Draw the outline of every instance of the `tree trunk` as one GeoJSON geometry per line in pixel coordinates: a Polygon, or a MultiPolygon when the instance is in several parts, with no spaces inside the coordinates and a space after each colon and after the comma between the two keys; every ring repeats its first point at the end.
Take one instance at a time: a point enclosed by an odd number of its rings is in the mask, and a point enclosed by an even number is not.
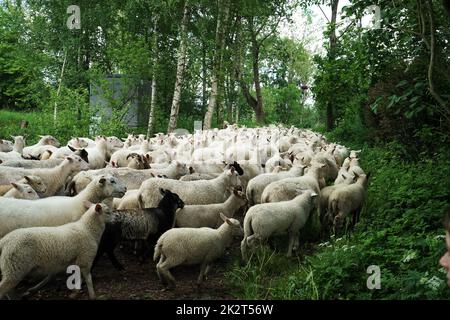
{"type": "MultiPolygon", "coordinates": [[[[242,75],[242,65],[241,61],[242,55],[242,46],[240,42],[240,33],[241,17],[238,17],[237,22],[237,27],[235,43],[236,45],[236,53],[234,66],[235,70],[236,78],[239,83],[242,92],[247,103],[254,111],[256,116],[256,120],[260,123],[265,122],[265,115],[263,109],[262,97],[260,84],[259,77],[259,71],[258,67],[259,63],[259,51],[258,44],[256,41],[256,36],[253,31],[252,22],[252,18],[249,19],[250,29],[252,33],[252,44],[253,66],[253,81],[255,85],[255,90],[258,98],[253,97],[250,92],[249,88],[242,75]],[[254,50],[255,42],[258,50],[254,50]]],[[[238,118],[238,115],[235,117],[238,118]]]]}
{"type": "Polygon", "coordinates": [[[259,63],[259,45],[257,41],[255,33],[254,34],[253,29],[251,33],[252,37],[252,55],[253,61],[252,65],[253,73],[253,80],[255,88],[256,96],[256,104],[254,109],[256,116],[256,120],[259,124],[263,124],[265,121],[265,114],[263,108],[263,100],[261,86],[260,82],[259,63]]]}
{"type": "Polygon", "coordinates": [[[154,127],[154,114],[156,106],[156,77],[158,57],[158,44],[157,23],[158,19],[155,15],[154,19],[153,50],[153,58],[151,92],[150,108],[148,121],[147,138],[148,140],[153,133],[154,127]]]}
{"type": "Polygon", "coordinates": [[[56,95],[56,98],[54,106],[54,116],[53,114],[54,125],[56,124],[58,108],[57,103],[57,99],[59,96],[61,88],[62,81],[64,74],[65,67],[67,56],[67,49],[64,54],[64,58],[60,76],[59,81],[58,87],[56,95]]]}
{"type": "Polygon", "coordinates": [[[225,32],[224,32],[228,18],[229,10],[229,2],[226,0],[224,1],[219,1],[218,3],[219,7],[216,28],[216,42],[215,55],[212,75],[211,78],[211,88],[210,97],[208,105],[208,109],[205,115],[204,122],[204,129],[210,129],[212,122],[212,118],[215,108],[217,108],[217,102],[219,87],[219,81],[221,69],[221,63],[223,50],[225,43],[225,32]]]}
{"type": "MultiPolygon", "coordinates": [[[[336,26],[337,12],[339,0],[332,0],[331,3],[332,14],[330,23],[331,27],[329,39],[329,59],[334,62],[335,57],[335,53],[337,40],[336,35],[336,26]]],[[[327,117],[326,126],[326,131],[331,131],[334,127],[334,113],[332,101],[328,101],[326,108],[326,119],[327,117]]]]}
{"type": "Polygon", "coordinates": [[[184,73],[186,65],[186,54],[187,46],[186,42],[187,34],[186,30],[189,19],[189,11],[188,0],[186,0],[184,6],[183,12],[183,16],[180,31],[180,45],[178,55],[176,78],[174,93],[172,102],[171,111],[168,128],[168,133],[173,132],[177,125],[177,118],[179,110],[180,101],[181,95],[181,91],[184,78],[184,73]]]}
{"type": "Polygon", "coordinates": [[[207,89],[207,80],[206,82],[207,75],[206,56],[206,44],[203,40],[202,43],[202,115],[205,111],[205,109],[207,101],[206,93],[207,89]]]}

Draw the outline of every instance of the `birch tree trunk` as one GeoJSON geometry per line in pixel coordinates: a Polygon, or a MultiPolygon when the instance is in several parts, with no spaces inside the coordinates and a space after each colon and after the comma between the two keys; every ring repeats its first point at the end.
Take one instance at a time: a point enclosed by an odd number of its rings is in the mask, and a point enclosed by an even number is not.
{"type": "MultiPolygon", "coordinates": [[[[334,62],[335,57],[335,53],[337,41],[336,34],[336,23],[338,6],[339,0],[331,0],[331,9],[332,11],[330,24],[331,28],[329,39],[329,59],[334,62]]],[[[334,126],[334,114],[332,102],[328,100],[326,108],[326,119],[327,117],[326,125],[326,131],[331,131],[334,126]]]]}
{"type": "Polygon", "coordinates": [[[208,105],[208,109],[205,115],[203,129],[211,129],[212,117],[217,106],[219,82],[221,67],[222,54],[225,43],[225,34],[224,30],[228,19],[229,11],[229,2],[226,0],[224,1],[219,1],[218,3],[219,7],[216,28],[216,46],[213,70],[211,78],[211,88],[210,97],[208,105]]]}
{"type": "Polygon", "coordinates": [[[174,93],[172,102],[171,111],[167,133],[173,132],[177,125],[177,118],[179,110],[180,101],[181,95],[181,91],[184,78],[184,73],[186,65],[186,56],[187,46],[186,42],[187,34],[186,30],[189,19],[189,7],[188,0],[186,0],[184,5],[182,22],[180,32],[180,45],[178,55],[176,78],[174,93]]]}
{"type": "MultiPolygon", "coordinates": [[[[65,52],[63,63],[59,80],[58,89],[57,88],[56,98],[58,98],[60,94],[61,87],[62,81],[64,74],[65,67],[67,55],[67,49],[65,52]]],[[[56,124],[58,108],[57,103],[57,99],[55,99],[54,110],[53,118],[54,124],[56,124]]]]}
{"type": "Polygon", "coordinates": [[[157,15],[154,19],[154,23],[153,46],[153,66],[152,75],[151,92],[150,109],[148,121],[147,138],[148,140],[153,133],[154,127],[154,115],[156,104],[156,75],[157,71],[158,53],[158,43],[157,24],[158,18],[157,15]]]}

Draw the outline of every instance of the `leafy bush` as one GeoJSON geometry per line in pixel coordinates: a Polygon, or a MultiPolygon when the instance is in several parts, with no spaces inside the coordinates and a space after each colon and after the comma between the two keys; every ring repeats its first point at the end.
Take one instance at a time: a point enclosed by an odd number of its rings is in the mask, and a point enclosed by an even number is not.
{"type": "MultiPolygon", "coordinates": [[[[360,222],[352,233],[338,239],[332,238],[320,244],[313,244],[313,254],[305,256],[304,261],[300,263],[298,259],[287,259],[279,253],[268,259],[268,252],[257,252],[257,260],[252,262],[242,269],[234,269],[230,277],[240,289],[237,293],[238,297],[253,298],[296,299],[447,299],[449,294],[443,270],[438,264],[439,258],[445,250],[442,221],[444,210],[450,201],[450,166],[448,160],[449,154],[446,149],[432,156],[423,154],[418,162],[406,161],[396,148],[365,147],[361,155],[361,166],[373,174],[369,184],[367,202],[363,210],[360,222]],[[378,265],[381,270],[381,290],[369,290],[365,284],[369,275],[366,271],[370,265],[378,265]],[[270,261],[262,264],[261,259],[270,261]],[[278,272],[270,272],[273,268],[278,272]]],[[[303,250],[309,252],[311,244],[305,243],[303,250]]]]}

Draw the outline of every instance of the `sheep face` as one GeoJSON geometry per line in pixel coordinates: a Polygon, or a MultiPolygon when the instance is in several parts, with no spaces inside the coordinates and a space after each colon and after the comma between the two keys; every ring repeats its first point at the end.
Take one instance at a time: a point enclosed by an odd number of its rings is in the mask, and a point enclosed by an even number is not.
{"type": "Polygon", "coordinates": [[[32,175],[28,176],[24,176],[25,179],[30,186],[37,192],[42,194],[46,192],[47,188],[40,177],[32,175]]]}
{"type": "Polygon", "coordinates": [[[232,227],[232,235],[235,236],[243,236],[244,233],[242,227],[240,223],[237,219],[231,218],[226,217],[223,213],[220,213],[220,216],[222,220],[230,226],[232,227]]]}
{"type": "Polygon", "coordinates": [[[75,148],[84,148],[88,147],[88,143],[85,139],[81,138],[72,138],[68,143],[68,144],[69,149],[71,146],[75,148]]]}
{"type": "Polygon", "coordinates": [[[115,177],[111,175],[102,175],[98,177],[97,176],[96,183],[100,184],[103,191],[104,195],[111,197],[122,198],[125,194],[127,190],[127,189],[123,183],[115,177]]]}
{"type": "Polygon", "coordinates": [[[190,171],[187,165],[185,164],[187,163],[182,163],[178,162],[177,165],[177,171],[180,176],[182,176],[186,175],[190,173],[190,171]]]}
{"type": "Polygon", "coordinates": [[[230,185],[231,187],[235,187],[242,186],[240,179],[239,179],[237,171],[236,171],[233,166],[231,169],[227,171],[227,174],[230,178],[230,185]]]}
{"type": "Polygon", "coordinates": [[[15,183],[11,183],[12,186],[17,190],[19,194],[14,197],[20,199],[34,200],[39,199],[39,197],[35,190],[29,185],[27,184],[15,183]]]}
{"type": "Polygon", "coordinates": [[[85,214],[86,218],[97,219],[99,219],[103,224],[111,220],[111,211],[109,207],[106,204],[102,203],[92,203],[88,201],[85,201],[84,205],[87,210],[88,210],[85,214]]]}
{"type": "Polygon", "coordinates": [[[108,137],[107,140],[108,143],[111,148],[122,148],[124,144],[120,139],[114,136],[110,136],[112,137],[108,137]]]}
{"type": "Polygon", "coordinates": [[[169,190],[160,188],[160,192],[163,196],[164,201],[165,200],[168,199],[169,201],[173,206],[173,212],[175,212],[179,207],[180,209],[184,208],[184,204],[185,205],[181,198],[175,193],[173,193],[169,190]]]}
{"type": "Polygon", "coordinates": [[[69,166],[72,172],[75,172],[87,170],[89,169],[89,165],[79,156],[75,155],[71,155],[64,160],[65,163],[69,163],[69,166]]]}
{"type": "Polygon", "coordinates": [[[9,152],[13,150],[13,146],[12,142],[5,140],[0,140],[0,152],[9,152]]]}
{"type": "Polygon", "coordinates": [[[48,135],[46,136],[40,136],[41,138],[40,142],[44,145],[52,145],[59,148],[60,147],[60,143],[55,137],[48,135]]]}

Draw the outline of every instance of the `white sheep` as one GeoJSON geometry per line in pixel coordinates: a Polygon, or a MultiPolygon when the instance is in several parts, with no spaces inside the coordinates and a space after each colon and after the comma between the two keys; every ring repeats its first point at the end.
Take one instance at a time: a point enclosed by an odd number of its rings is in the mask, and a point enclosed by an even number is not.
{"type": "Polygon", "coordinates": [[[115,168],[109,167],[96,170],[82,171],[77,174],[67,186],[66,191],[68,195],[75,195],[82,191],[90,182],[95,177],[105,174],[111,174],[117,178],[130,190],[138,189],[145,180],[161,175],[165,175],[169,178],[175,179],[187,173],[188,170],[185,164],[174,162],[164,169],[145,169],[141,170],[129,168],[115,168]]]}
{"type": "Polygon", "coordinates": [[[26,158],[39,158],[41,154],[47,150],[51,150],[53,152],[57,150],[57,149],[60,145],[59,141],[55,138],[52,136],[49,135],[45,136],[40,136],[41,138],[37,144],[23,148],[23,156],[26,158]]]}
{"type": "Polygon", "coordinates": [[[325,168],[325,164],[320,164],[314,163],[312,167],[308,171],[305,175],[299,177],[289,178],[284,179],[270,183],[264,190],[261,196],[261,203],[274,202],[290,200],[296,197],[299,193],[299,191],[304,190],[310,189],[319,194],[320,190],[319,183],[319,179],[323,177],[325,168]]]}
{"type": "Polygon", "coordinates": [[[286,232],[289,234],[289,242],[287,254],[288,258],[292,255],[292,251],[297,249],[299,245],[299,231],[306,223],[314,206],[314,199],[317,195],[314,191],[308,190],[288,201],[284,201],[273,203],[265,203],[253,206],[247,212],[244,219],[244,238],[241,243],[241,249],[242,257],[245,262],[248,258],[247,251],[248,246],[252,246],[255,240],[263,240],[267,239],[273,235],[286,232]]]}
{"type": "Polygon", "coordinates": [[[105,163],[107,158],[108,148],[107,140],[103,137],[96,141],[96,145],[93,147],[89,147],[85,149],[88,154],[89,165],[90,169],[100,169],[105,167],[105,163]]]}
{"type": "Polygon", "coordinates": [[[13,150],[13,143],[11,141],[5,140],[0,139],[0,152],[9,152],[13,150]]]}
{"type": "MultiPolygon", "coordinates": [[[[46,191],[46,186],[43,182],[41,178],[37,176],[30,175],[28,176],[24,176],[24,178],[19,180],[18,183],[28,184],[29,185],[37,192],[43,195],[46,191]]],[[[7,185],[0,185],[0,196],[4,195],[9,191],[10,191],[12,187],[11,183],[7,185]]]]}
{"type": "Polygon", "coordinates": [[[332,220],[335,234],[340,232],[345,218],[348,216],[352,216],[352,225],[354,225],[358,222],[360,213],[364,203],[368,181],[370,174],[359,176],[356,172],[355,175],[357,180],[354,184],[346,185],[339,185],[330,195],[328,199],[328,212],[329,216],[328,220],[332,220]]]}
{"type": "Polygon", "coordinates": [[[25,144],[25,140],[23,136],[17,136],[13,137],[12,135],[13,140],[14,138],[14,143],[13,150],[9,152],[5,153],[6,152],[0,152],[0,159],[3,163],[4,162],[12,160],[22,159],[22,155],[25,144]]]}
{"type": "Polygon", "coordinates": [[[3,197],[10,198],[23,199],[34,200],[39,199],[39,197],[35,190],[29,185],[24,183],[11,183],[12,187],[9,191],[4,194],[3,197]]]}
{"type": "MultiPolygon", "coordinates": [[[[234,167],[229,170],[225,170],[221,175],[214,179],[210,180],[188,181],[181,181],[169,179],[152,178],[143,182],[139,190],[146,208],[152,207],[156,207],[161,197],[160,193],[158,192],[159,188],[167,189],[179,195],[186,205],[197,204],[207,204],[224,202],[230,196],[228,191],[230,187],[240,186],[240,181],[234,167]]],[[[118,209],[138,208],[137,197],[132,197],[128,198],[124,197],[118,209]]]]}
{"type": "Polygon", "coordinates": [[[246,195],[250,206],[261,203],[261,196],[264,190],[270,183],[281,180],[286,178],[302,176],[305,166],[296,166],[298,165],[292,167],[289,171],[281,172],[260,174],[249,181],[246,190],[246,195]]]}
{"type": "Polygon", "coordinates": [[[352,183],[356,180],[353,176],[346,173],[344,174],[343,173],[341,178],[342,178],[340,182],[333,185],[324,187],[320,192],[318,208],[318,212],[320,220],[322,227],[327,227],[327,221],[326,221],[328,206],[328,200],[331,193],[342,185],[348,185],[352,183]]]}
{"type": "Polygon", "coordinates": [[[55,195],[65,184],[68,177],[80,171],[89,169],[88,164],[78,156],[74,155],[67,157],[58,167],[50,168],[27,169],[4,167],[0,167],[0,183],[5,184],[20,180],[27,175],[33,175],[41,178],[46,187],[46,191],[42,196],[46,197],[55,195]]]}
{"type": "Polygon", "coordinates": [[[175,225],[178,227],[187,227],[196,228],[205,227],[216,228],[220,226],[222,222],[220,218],[220,213],[222,213],[229,218],[233,218],[235,212],[245,205],[247,202],[244,192],[234,189],[231,193],[230,197],[223,203],[202,205],[185,205],[184,208],[177,210],[175,225]]]}
{"type": "Polygon", "coordinates": [[[222,256],[226,249],[231,243],[234,235],[241,231],[241,226],[238,220],[228,218],[221,214],[219,215],[224,222],[218,229],[206,228],[174,228],[167,231],[159,238],[155,247],[154,257],[154,261],[159,260],[157,264],[156,269],[158,275],[163,284],[170,283],[170,285],[175,286],[175,280],[170,271],[171,268],[181,265],[192,265],[201,264],[200,273],[196,282],[200,285],[209,270],[211,262],[222,256]]]}
{"type": "Polygon", "coordinates": [[[272,172],[275,166],[280,166],[285,169],[289,169],[292,165],[292,163],[289,159],[285,159],[278,153],[277,153],[266,161],[265,166],[265,172],[268,173],[272,172]]]}
{"type": "Polygon", "coordinates": [[[90,299],[95,299],[95,295],[90,270],[97,251],[100,240],[105,227],[106,214],[110,211],[104,204],[93,205],[88,202],[84,204],[90,207],[78,221],[55,227],[44,227],[22,228],[13,231],[0,240],[0,269],[2,276],[0,284],[0,299],[14,289],[27,275],[45,277],[43,281],[29,291],[35,291],[42,287],[55,275],[66,271],[69,265],[75,265],[79,267],[87,285],[90,299]]]}
{"type": "Polygon", "coordinates": [[[0,239],[11,231],[19,228],[41,226],[57,226],[78,220],[85,211],[83,201],[100,202],[108,198],[117,197],[122,197],[127,189],[115,178],[110,175],[107,175],[98,177],[91,182],[88,187],[75,197],[70,197],[58,196],[35,200],[28,200],[5,198],[0,198],[0,239]]]}

